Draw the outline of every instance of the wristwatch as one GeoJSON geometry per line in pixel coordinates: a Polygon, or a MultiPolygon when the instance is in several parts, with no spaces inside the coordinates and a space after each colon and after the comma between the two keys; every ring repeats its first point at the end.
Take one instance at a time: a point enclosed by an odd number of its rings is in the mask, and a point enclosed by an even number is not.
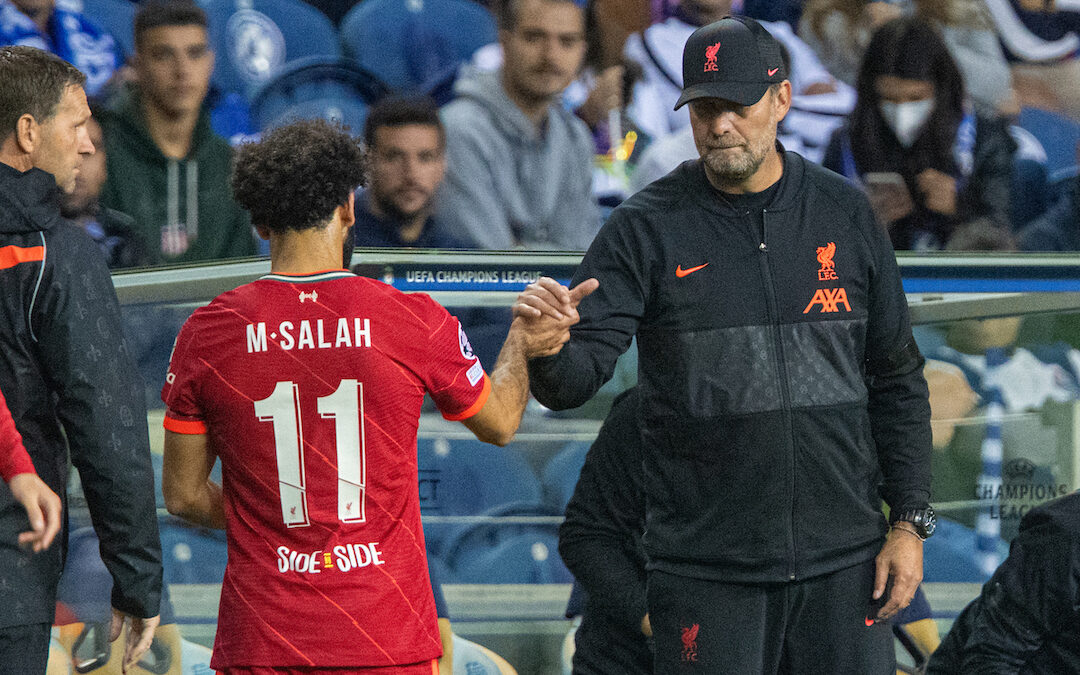
{"type": "Polygon", "coordinates": [[[936,528],[937,521],[936,514],[932,507],[928,506],[926,508],[910,509],[893,513],[890,519],[890,525],[893,526],[899,522],[903,522],[910,523],[914,528],[914,533],[921,539],[925,540],[933,534],[936,528]]]}

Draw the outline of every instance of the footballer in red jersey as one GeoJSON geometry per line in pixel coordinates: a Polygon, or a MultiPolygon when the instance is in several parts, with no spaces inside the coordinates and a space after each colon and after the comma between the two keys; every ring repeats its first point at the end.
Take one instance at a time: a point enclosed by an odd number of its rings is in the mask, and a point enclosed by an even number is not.
{"type": "Polygon", "coordinates": [[[319,672],[327,670],[431,675],[441,648],[420,520],[416,439],[422,400],[428,393],[446,418],[461,421],[482,440],[505,445],[518,426],[528,395],[527,358],[552,353],[567,339],[582,287],[559,328],[539,331],[523,320],[513,324],[491,376],[486,375],[457,319],[424,294],[406,295],[380,282],[337,269],[353,223],[353,190],[361,181],[362,154],[354,138],[325,122],[307,121],[282,127],[239,151],[232,183],[238,201],[252,212],[252,222],[271,243],[271,274],[223,295],[192,315],[177,339],[162,396],[167,406],[164,481],[168,510],[199,524],[226,528],[229,549],[211,667],[224,672],[319,672]],[[216,457],[222,461],[222,486],[207,479],[216,457]]]}

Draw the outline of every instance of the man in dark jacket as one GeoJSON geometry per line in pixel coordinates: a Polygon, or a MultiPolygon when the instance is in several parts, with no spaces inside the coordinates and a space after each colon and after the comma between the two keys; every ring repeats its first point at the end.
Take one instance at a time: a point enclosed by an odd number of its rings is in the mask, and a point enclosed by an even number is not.
{"type": "Polygon", "coordinates": [[[1080,672],[1080,493],[1073,493],[1034,508],[1021,519],[1018,535],[1011,544],[1009,556],[984,586],[981,594],[964,609],[930,661],[928,675],[949,675],[979,673],[1036,675],[1080,672]]]}
{"type": "MultiPolygon", "coordinates": [[[[542,404],[559,410],[582,404],[611,376],[616,360],[636,335],[639,352],[639,390],[647,508],[644,544],[649,560],[647,605],[656,646],[655,672],[892,672],[895,660],[890,629],[881,623],[910,602],[922,577],[922,539],[932,531],[933,514],[929,507],[930,428],[928,394],[892,247],[862,194],[846,181],[775,144],[776,126],[790,107],[791,91],[777,43],[753,20],[728,18],[697,30],[685,46],[683,104],[688,102],[700,156],[635,195],[614,210],[575,274],[575,282],[600,284],[580,306],[580,322],[559,354],[530,361],[532,392],[542,404]],[[882,497],[891,506],[891,530],[879,507],[882,497]]],[[[570,291],[548,278],[528,288],[515,305],[516,315],[531,321],[575,320],[570,291]]]]}
{"type": "MultiPolygon", "coordinates": [[[[40,477],[59,495],[66,496],[69,455],[79,474],[104,561],[113,578],[111,638],[118,637],[127,618],[132,624],[124,660],[132,665],[149,646],[157,623],[162,570],[142,387],[127,354],[116,297],[106,267],[93,241],[82,229],[60,218],[59,193],[72,191],[82,157],[95,151],[84,126],[90,115],[83,88],[84,76],[59,58],[31,47],[0,48],[0,267],[0,383],[16,425],[40,477]]],[[[44,673],[65,545],[33,555],[17,547],[17,534],[27,528],[26,514],[5,487],[0,487],[0,673],[44,673]]]]}

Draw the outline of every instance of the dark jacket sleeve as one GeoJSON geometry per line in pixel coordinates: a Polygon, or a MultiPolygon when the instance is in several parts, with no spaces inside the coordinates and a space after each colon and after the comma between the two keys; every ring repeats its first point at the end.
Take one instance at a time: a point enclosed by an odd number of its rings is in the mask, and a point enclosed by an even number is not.
{"type": "Polygon", "coordinates": [[[620,207],[613,212],[587,251],[572,280],[571,287],[590,278],[597,278],[600,284],[598,289],[582,301],[579,307],[580,323],[571,329],[571,339],[557,355],[530,360],[529,368],[531,390],[537,401],[554,410],[574,408],[587,402],[612,375],[619,356],[627,350],[644,314],[646,295],[646,284],[643,277],[645,267],[642,257],[650,247],[640,241],[631,228],[629,212],[620,207]]]}
{"type": "Polygon", "coordinates": [[[1013,158],[1016,148],[1015,141],[1010,136],[1005,119],[991,119],[977,117],[976,141],[973,173],[966,188],[959,194],[958,215],[965,220],[978,216],[988,217],[1002,225],[1010,224],[1010,200],[1013,169],[1013,158]]]}
{"type": "Polygon", "coordinates": [[[955,639],[951,631],[942,645],[947,651],[933,657],[931,672],[958,672],[980,675],[999,675],[1043,671],[1033,667],[1037,663],[1036,655],[1047,640],[1065,627],[1074,626],[1077,609],[1080,605],[1080,536],[1047,519],[1022,524],[1020,533],[1011,546],[1010,554],[983,588],[981,595],[966,608],[957,621],[964,620],[955,639]],[[953,664],[953,671],[941,669],[947,664],[953,664]]]}
{"type": "Polygon", "coordinates": [[[559,550],[564,561],[588,594],[588,609],[602,611],[613,622],[631,632],[640,631],[641,621],[646,613],[645,558],[641,544],[645,511],[641,443],[637,420],[637,398],[631,390],[618,397],[596,440],[589,450],[573,495],[566,508],[566,518],[559,531],[559,550]]]}
{"type": "Polygon", "coordinates": [[[57,394],[57,413],[68,439],[72,463],[78,470],[94,527],[101,542],[101,557],[113,578],[112,603],[115,608],[135,616],[150,617],[158,614],[162,580],[162,567],[143,389],[124,337],[119,306],[105,262],[90,237],[74,226],[64,222],[49,232],[42,278],[32,318],[34,333],[51,387],[57,394]]]}
{"type": "Polygon", "coordinates": [[[888,238],[871,213],[868,202],[862,198],[859,208],[876,258],[870,281],[866,353],[866,378],[870,424],[883,476],[881,496],[892,509],[924,507],[930,500],[931,456],[932,449],[928,389],[923,372],[924,360],[912,335],[907,303],[894,253],[888,238]]]}

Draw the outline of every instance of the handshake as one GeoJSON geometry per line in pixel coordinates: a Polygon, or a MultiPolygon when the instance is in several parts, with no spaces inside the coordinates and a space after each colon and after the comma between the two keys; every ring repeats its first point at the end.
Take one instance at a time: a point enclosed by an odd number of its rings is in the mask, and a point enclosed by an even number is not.
{"type": "Polygon", "coordinates": [[[558,353],[570,337],[569,329],[580,320],[577,308],[581,300],[599,288],[599,282],[594,278],[588,279],[569,289],[550,277],[541,277],[537,282],[530,284],[519,295],[512,308],[513,321],[508,339],[518,339],[522,341],[523,350],[528,358],[551,356],[558,353]]]}

